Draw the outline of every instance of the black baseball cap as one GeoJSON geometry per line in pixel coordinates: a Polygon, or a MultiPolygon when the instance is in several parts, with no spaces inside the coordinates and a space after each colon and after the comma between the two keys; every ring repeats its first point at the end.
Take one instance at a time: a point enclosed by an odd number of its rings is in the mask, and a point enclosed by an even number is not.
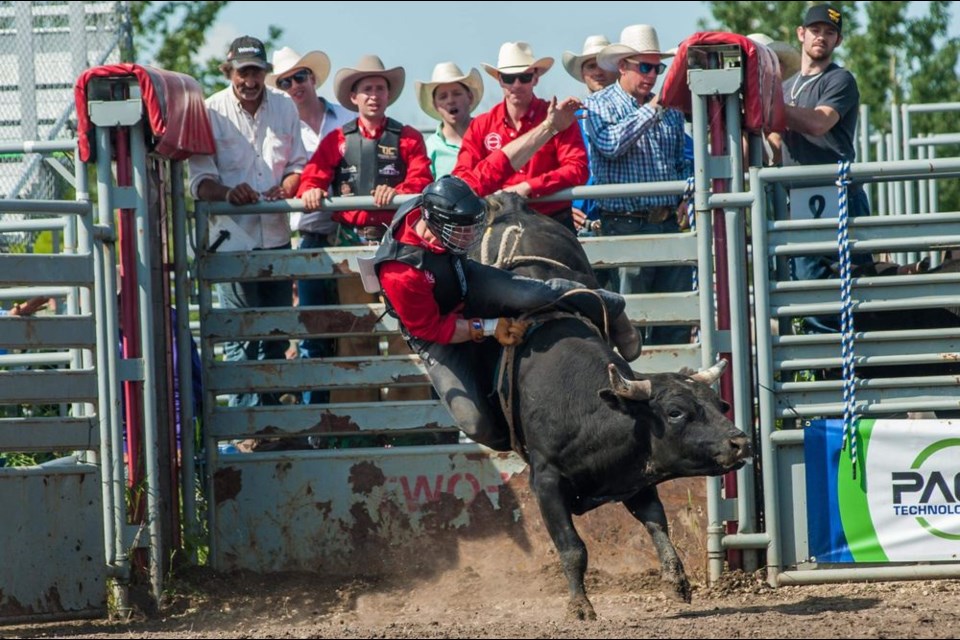
{"type": "Polygon", "coordinates": [[[824,4],[818,4],[809,8],[804,19],[803,26],[806,27],[816,23],[826,23],[832,25],[837,29],[838,33],[842,33],[842,16],[839,10],[830,5],[824,4]]]}
{"type": "Polygon", "coordinates": [[[226,60],[233,65],[234,69],[239,69],[249,66],[255,66],[272,72],[272,66],[267,60],[263,43],[258,39],[248,36],[243,36],[236,39],[232,42],[228,51],[226,60]]]}

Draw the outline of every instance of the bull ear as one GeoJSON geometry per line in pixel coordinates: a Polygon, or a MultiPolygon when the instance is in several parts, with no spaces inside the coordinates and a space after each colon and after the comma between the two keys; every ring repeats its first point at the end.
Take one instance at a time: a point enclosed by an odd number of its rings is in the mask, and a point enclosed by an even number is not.
{"type": "Polygon", "coordinates": [[[608,374],[613,392],[618,396],[633,400],[649,400],[652,392],[652,384],[650,380],[628,380],[624,378],[615,364],[612,363],[608,365],[608,374]]]}
{"type": "Polygon", "coordinates": [[[708,385],[711,385],[719,379],[727,365],[727,361],[722,359],[714,365],[707,369],[702,370],[694,374],[689,376],[692,379],[708,385]]]}

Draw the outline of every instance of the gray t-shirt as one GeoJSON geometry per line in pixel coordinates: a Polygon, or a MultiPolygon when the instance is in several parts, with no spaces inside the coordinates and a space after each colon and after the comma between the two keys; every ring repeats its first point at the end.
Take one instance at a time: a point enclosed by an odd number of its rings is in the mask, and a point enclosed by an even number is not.
{"type": "Polygon", "coordinates": [[[858,118],[860,96],[855,77],[848,71],[832,62],[820,76],[801,76],[799,72],[782,83],[786,103],[805,108],[832,107],[841,117],[835,126],[823,136],[817,137],[792,131],[784,132],[783,165],[801,165],[832,164],[842,160],[855,161],[856,155],[854,143],[858,118]]]}

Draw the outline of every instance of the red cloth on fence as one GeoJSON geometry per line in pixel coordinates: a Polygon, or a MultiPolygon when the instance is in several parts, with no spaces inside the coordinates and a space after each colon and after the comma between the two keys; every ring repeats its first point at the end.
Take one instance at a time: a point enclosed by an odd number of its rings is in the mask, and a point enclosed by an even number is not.
{"type": "Polygon", "coordinates": [[[679,46],[675,61],[670,67],[663,85],[660,102],[661,106],[674,108],[690,115],[692,98],[687,80],[688,62],[687,51],[690,46],[733,44],[739,45],[745,59],[743,64],[744,80],[741,90],[743,110],[742,128],[746,131],[757,134],[773,132],[782,132],[785,128],[785,113],[781,79],[778,73],[779,63],[775,53],[770,49],[751,40],[745,36],[724,32],[699,32],[689,37],[679,46]]]}
{"type": "Polygon", "coordinates": [[[74,90],[78,122],[78,143],[81,160],[85,162],[95,159],[94,126],[89,117],[87,101],[88,97],[88,84],[92,79],[111,77],[135,77],[140,88],[142,102],[145,108],[147,143],[151,151],[171,160],[183,160],[195,154],[212,154],[216,150],[212,130],[207,114],[202,88],[194,78],[184,74],[128,63],[96,67],[86,70],[78,77],[74,90]]]}

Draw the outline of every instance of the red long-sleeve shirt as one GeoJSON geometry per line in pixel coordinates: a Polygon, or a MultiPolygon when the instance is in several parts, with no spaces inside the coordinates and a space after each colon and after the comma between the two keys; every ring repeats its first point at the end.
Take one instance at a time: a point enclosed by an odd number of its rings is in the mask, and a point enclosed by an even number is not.
{"type": "MultiPolygon", "coordinates": [[[[298,198],[309,189],[318,188],[328,191],[336,174],[336,170],[344,156],[346,143],[342,128],[337,128],[325,136],[304,169],[297,195],[298,198]]],[[[404,194],[420,193],[426,185],[433,181],[429,160],[423,138],[419,131],[409,126],[403,125],[399,140],[399,154],[406,167],[406,174],[403,180],[395,186],[397,193],[404,194]]],[[[393,210],[349,210],[332,213],[332,219],[343,224],[360,227],[367,226],[379,226],[389,224],[394,214],[393,210]]],[[[368,139],[378,139],[383,133],[386,121],[383,126],[374,131],[368,131],[359,122],[359,132],[368,139]]]]}
{"type": "MultiPolygon", "coordinates": [[[[531,186],[531,198],[546,196],[566,188],[585,184],[589,176],[587,154],[579,127],[571,126],[555,136],[533,155],[530,161],[520,169],[498,182],[492,174],[500,173],[501,168],[489,166],[489,162],[496,159],[493,155],[496,151],[543,122],[546,117],[548,106],[547,101],[534,97],[529,109],[523,118],[519,132],[511,126],[504,101],[473,119],[464,138],[453,174],[462,177],[468,172],[474,173],[477,181],[485,190],[477,192],[484,195],[505,187],[525,182],[531,186]]],[[[570,207],[570,201],[531,204],[536,211],[549,215],[570,207]]]]}
{"type": "MultiPolygon", "coordinates": [[[[398,261],[387,261],[379,267],[379,279],[383,292],[390,301],[402,324],[413,337],[428,341],[448,345],[454,333],[457,320],[463,317],[460,305],[449,313],[442,315],[433,293],[435,284],[434,274],[429,271],[419,269],[398,261]]],[[[420,218],[420,209],[415,209],[406,216],[396,234],[396,240],[401,243],[420,247],[427,251],[438,254],[446,253],[446,249],[441,245],[431,243],[417,234],[414,228],[420,218]]]]}

